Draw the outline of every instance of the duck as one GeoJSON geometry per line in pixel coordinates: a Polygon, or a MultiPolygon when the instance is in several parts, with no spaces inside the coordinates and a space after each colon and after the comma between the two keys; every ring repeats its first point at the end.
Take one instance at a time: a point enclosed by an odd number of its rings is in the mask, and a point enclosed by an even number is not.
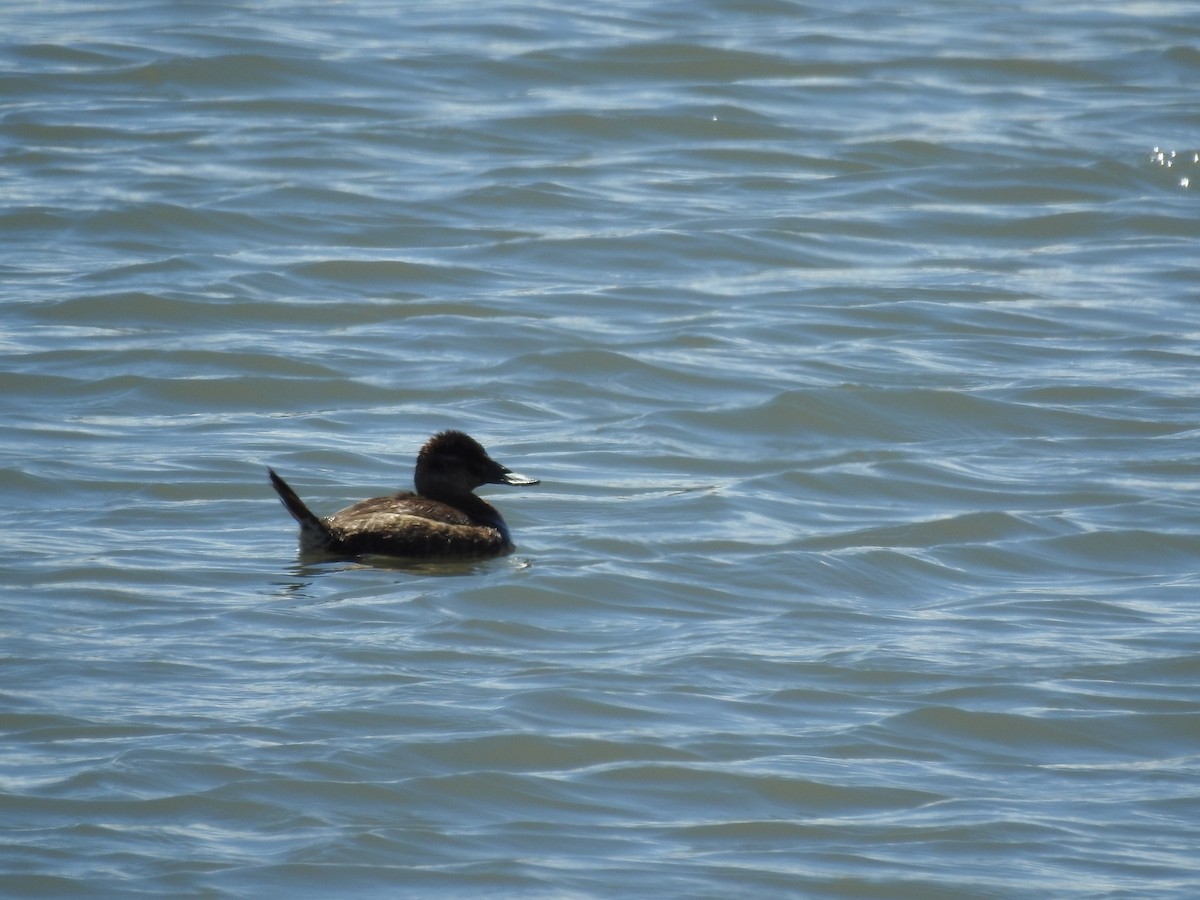
{"type": "Polygon", "coordinates": [[[364,556],[383,556],[424,560],[464,560],[503,556],[515,548],[506,523],[493,506],[473,493],[476,488],[486,484],[521,486],[537,485],[539,481],[511,470],[492,459],[480,443],[462,431],[446,430],[433,435],[418,452],[414,475],[414,490],[363,500],[325,517],[318,517],[276,471],[268,466],[269,478],[282,503],[299,525],[300,556],[352,559],[364,556]]]}

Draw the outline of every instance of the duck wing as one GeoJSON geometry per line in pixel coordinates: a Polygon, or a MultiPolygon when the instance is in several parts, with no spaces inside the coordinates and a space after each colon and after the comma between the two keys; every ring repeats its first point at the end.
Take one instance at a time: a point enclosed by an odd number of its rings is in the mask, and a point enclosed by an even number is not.
{"type": "Polygon", "coordinates": [[[324,519],[324,523],[334,535],[340,550],[350,555],[372,554],[399,557],[435,558],[474,558],[500,555],[511,549],[511,543],[504,530],[474,521],[465,513],[446,504],[413,494],[401,494],[361,501],[324,519]]]}
{"type": "Polygon", "coordinates": [[[335,522],[341,524],[360,517],[391,516],[415,517],[453,525],[470,525],[474,522],[465,512],[442,502],[424,497],[411,492],[404,492],[393,495],[367,499],[354,504],[331,515],[325,521],[331,524],[335,522]]]}

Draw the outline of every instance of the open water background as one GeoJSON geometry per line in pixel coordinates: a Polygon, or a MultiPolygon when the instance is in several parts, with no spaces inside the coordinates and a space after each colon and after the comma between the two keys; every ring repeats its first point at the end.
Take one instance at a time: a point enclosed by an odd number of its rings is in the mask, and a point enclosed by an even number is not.
{"type": "Polygon", "coordinates": [[[1200,210],[1200,22],[1194,2],[655,2],[44,2],[0,11],[0,893],[13,897],[521,897],[1191,898],[1200,895],[1200,210]],[[441,427],[464,428],[541,487],[490,491],[520,545],[515,556],[474,566],[425,569],[298,564],[293,526],[266,484],[264,465],[275,465],[321,513],[408,483],[418,445],[441,427]]]}

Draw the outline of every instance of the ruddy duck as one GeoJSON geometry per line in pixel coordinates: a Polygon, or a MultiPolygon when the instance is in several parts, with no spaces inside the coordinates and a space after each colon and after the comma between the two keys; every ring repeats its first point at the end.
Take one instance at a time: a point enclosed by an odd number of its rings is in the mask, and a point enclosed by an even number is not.
{"type": "Polygon", "coordinates": [[[480,558],[502,555],[514,549],[510,534],[498,511],[472,492],[482,484],[535,485],[539,481],[514,472],[494,461],[479,443],[461,431],[447,430],[434,435],[419,451],[414,474],[415,491],[364,500],[323,518],[318,518],[276,472],[268,467],[270,480],[284,505],[300,525],[300,554],[344,558],[371,555],[429,559],[480,558]]]}

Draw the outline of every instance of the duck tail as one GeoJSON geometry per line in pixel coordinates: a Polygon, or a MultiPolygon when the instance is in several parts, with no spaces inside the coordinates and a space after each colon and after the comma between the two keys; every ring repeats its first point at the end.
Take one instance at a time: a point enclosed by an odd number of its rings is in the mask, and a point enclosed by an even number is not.
{"type": "Polygon", "coordinates": [[[300,526],[302,547],[329,547],[335,543],[335,539],[328,526],[313,513],[285,480],[268,466],[268,471],[271,483],[283,504],[300,526]]]}

